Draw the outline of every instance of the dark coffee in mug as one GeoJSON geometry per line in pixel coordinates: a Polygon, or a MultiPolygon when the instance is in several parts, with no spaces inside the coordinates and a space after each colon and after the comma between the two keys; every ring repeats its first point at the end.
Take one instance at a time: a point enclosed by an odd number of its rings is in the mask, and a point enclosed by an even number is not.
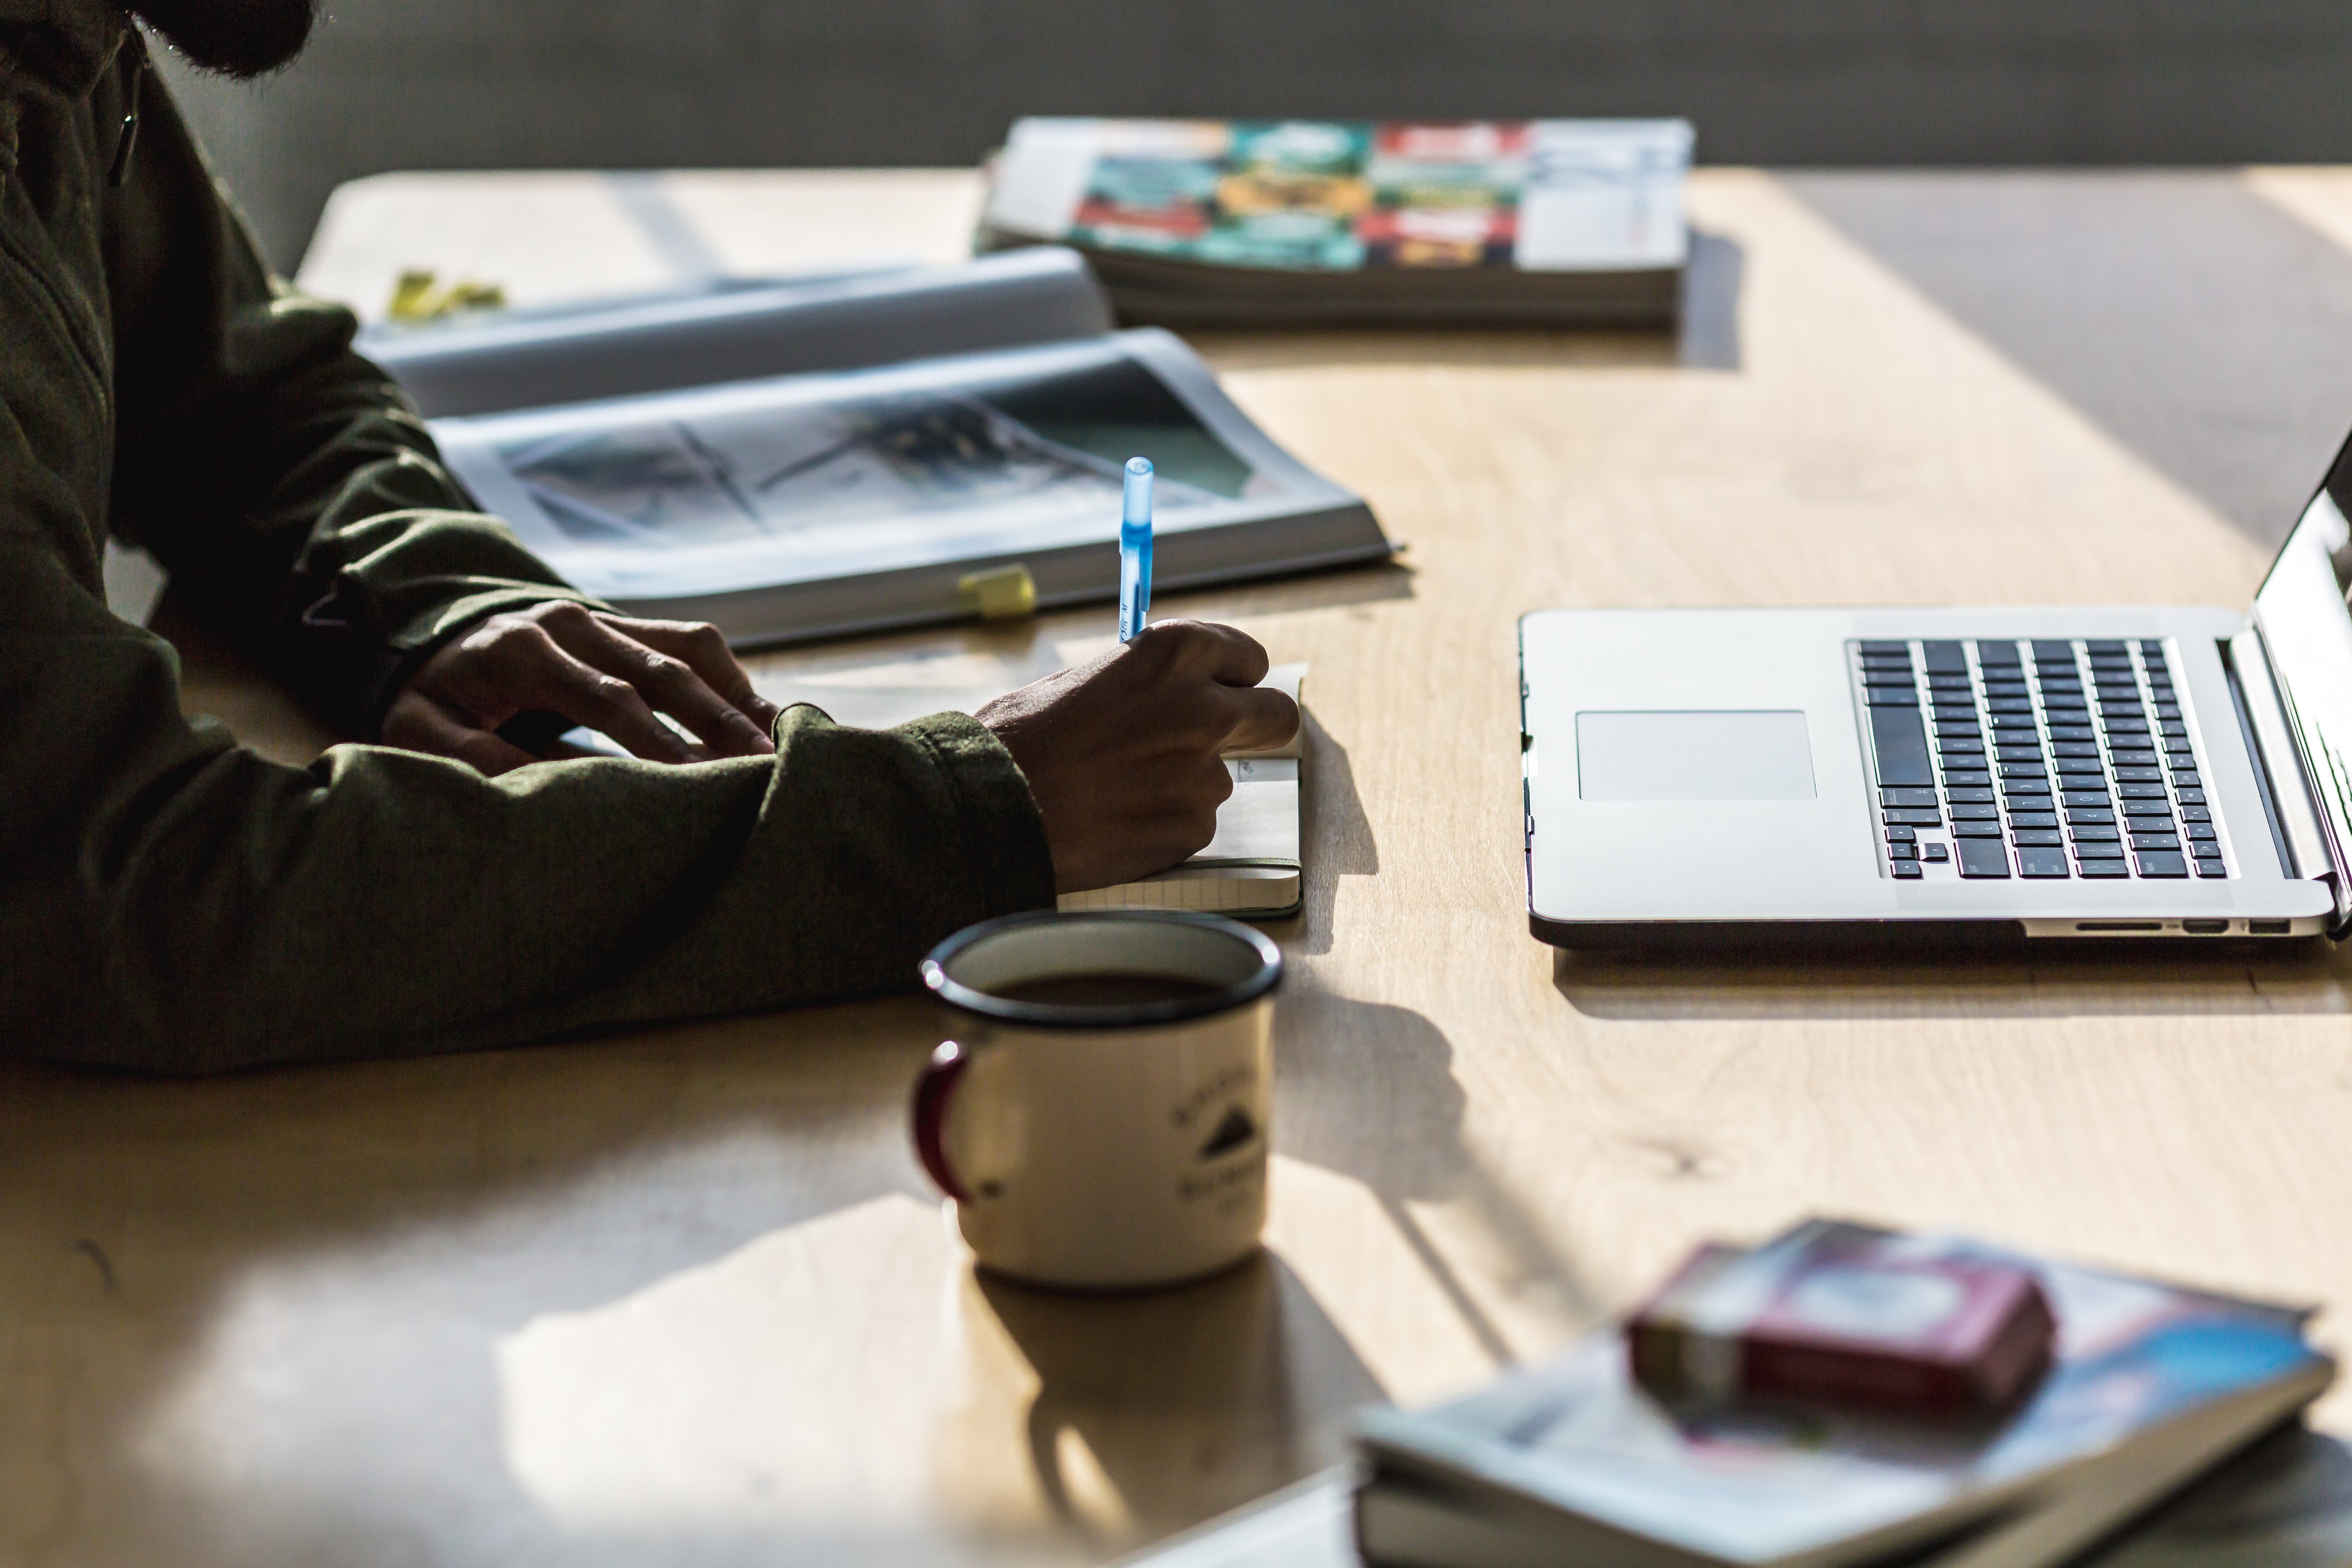
{"type": "Polygon", "coordinates": [[[1205,996],[1219,989],[1219,986],[1181,976],[1131,972],[1109,971],[1043,977],[992,988],[992,993],[1006,1000],[1045,1006],[1098,1008],[1144,1005],[1184,1000],[1205,996]]]}

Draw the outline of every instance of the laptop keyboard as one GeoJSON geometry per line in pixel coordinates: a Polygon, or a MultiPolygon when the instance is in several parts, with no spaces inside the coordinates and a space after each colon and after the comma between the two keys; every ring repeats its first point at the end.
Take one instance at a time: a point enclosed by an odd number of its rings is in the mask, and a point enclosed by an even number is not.
{"type": "Polygon", "coordinates": [[[2161,641],[1864,641],[1849,644],[1854,677],[1868,719],[1886,867],[1897,879],[2225,879],[2231,873],[2161,641]]]}

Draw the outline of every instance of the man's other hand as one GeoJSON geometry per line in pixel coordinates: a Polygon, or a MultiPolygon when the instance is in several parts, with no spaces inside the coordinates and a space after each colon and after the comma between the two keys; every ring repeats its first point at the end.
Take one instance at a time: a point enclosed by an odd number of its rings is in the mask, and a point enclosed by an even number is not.
{"type": "Polygon", "coordinates": [[[982,707],[977,716],[1010,751],[1027,780],[1043,819],[1060,892],[1108,886],[1161,871],[1199,852],[1214,835],[1216,810],[1234,787],[1221,758],[1227,752],[1270,749],[1286,744],[1297,729],[1300,714],[1289,695],[1255,686],[1268,670],[1268,655],[1254,639],[1226,626],[1176,620],[1151,625],[1140,636],[1091,663],[1015,691],[982,707]]]}
{"type": "Polygon", "coordinates": [[[669,764],[773,753],[771,731],[779,710],[760,697],[718,630],[707,624],[633,619],[566,601],[551,601],[486,620],[434,653],[393,702],[381,729],[383,745],[455,758],[491,776],[541,759],[496,732],[521,714],[547,714],[601,732],[638,757],[669,764]],[[667,715],[697,738],[690,743],[656,715],[667,715]]]}

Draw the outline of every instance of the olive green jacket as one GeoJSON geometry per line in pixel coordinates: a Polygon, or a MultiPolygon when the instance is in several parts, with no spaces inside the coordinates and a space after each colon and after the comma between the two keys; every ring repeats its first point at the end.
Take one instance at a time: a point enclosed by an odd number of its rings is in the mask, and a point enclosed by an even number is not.
{"type": "Polygon", "coordinates": [[[883,733],[847,729],[803,706],[779,723],[776,756],[677,768],[609,759],[541,764],[489,780],[454,762],[365,745],[339,746],[299,771],[245,751],[216,724],[183,718],[173,649],[107,611],[100,570],[107,533],[151,549],[185,591],[353,734],[368,737],[415,666],[454,633],[495,611],[573,595],[498,521],[473,511],[402,394],[352,349],[353,318],[276,283],[152,73],[138,94],[140,128],[120,186],[109,178],[137,68],[123,14],[100,0],[0,0],[0,1052],[165,1071],[490,1046],[592,1026],[760,1009],[907,987],[925,947],[971,921],[1052,902],[1053,865],[1026,783],[1003,749],[972,720],[948,715],[883,733]]]}

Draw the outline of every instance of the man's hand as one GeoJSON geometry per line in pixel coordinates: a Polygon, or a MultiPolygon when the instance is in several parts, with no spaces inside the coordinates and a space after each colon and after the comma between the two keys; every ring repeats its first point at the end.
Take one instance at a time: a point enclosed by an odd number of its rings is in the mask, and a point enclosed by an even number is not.
{"type": "Polygon", "coordinates": [[[982,708],[977,716],[1008,749],[1026,778],[1043,819],[1060,892],[1117,884],[1168,868],[1199,851],[1213,837],[1216,810],[1234,787],[1221,759],[1225,752],[1268,749],[1286,744],[1300,723],[1297,705],[1279,691],[1255,689],[1268,669],[1267,654],[1255,640],[1228,627],[1182,621],[1156,623],[1132,641],[1090,664],[1009,694],[982,708]]]}
{"type": "Polygon", "coordinates": [[[434,653],[393,702],[381,729],[383,745],[456,758],[491,776],[541,759],[495,732],[520,714],[545,713],[600,731],[638,757],[671,763],[773,753],[771,730],[779,710],[758,695],[718,631],[707,624],[630,619],[569,601],[551,601],[486,620],[434,653]],[[684,739],[656,715],[673,717],[698,739],[684,739]]]}

